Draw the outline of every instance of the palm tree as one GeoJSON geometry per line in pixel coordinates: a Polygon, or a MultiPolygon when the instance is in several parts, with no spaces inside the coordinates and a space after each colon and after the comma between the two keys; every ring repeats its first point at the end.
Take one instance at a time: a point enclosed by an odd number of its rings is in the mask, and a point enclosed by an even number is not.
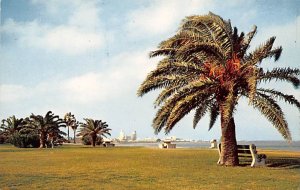
{"type": "Polygon", "coordinates": [[[76,139],[75,141],[76,135],[76,131],[79,125],[79,122],[75,120],[70,127],[72,128],[74,132],[74,137],[73,135],[74,140],[73,138],[74,142],[73,140],[74,144],[76,144],[76,139]]]}
{"type": "Polygon", "coordinates": [[[80,133],[77,134],[77,136],[81,136],[84,137],[89,135],[91,138],[92,142],[92,146],[95,147],[96,142],[98,135],[101,139],[101,135],[102,136],[106,137],[106,135],[111,135],[109,131],[112,130],[108,128],[108,124],[105,122],[100,121],[102,120],[96,120],[84,118],[85,121],[86,122],[81,124],[80,133]]]}
{"type": "Polygon", "coordinates": [[[191,16],[185,18],[177,34],[165,41],[161,42],[157,50],[151,52],[149,57],[161,56],[165,56],[159,63],[156,69],[152,71],[141,85],[138,91],[138,95],[142,96],[150,91],[157,89],[163,89],[155,101],[155,105],[160,107],[153,121],[153,127],[156,133],[160,132],[163,127],[166,133],[170,132],[177,122],[194,109],[195,111],[193,126],[195,128],[200,119],[208,112],[210,116],[209,130],[211,129],[220,115],[222,137],[221,138],[222,147],[221,160],[220,164],[233,166],[238,165],[237,146],[235,130],[235,124],[233,114],[240,98],[245,97],[249,99],[249,104],[260,111],[273,125],[285,139],[290,141],[292,139],[288,126],[281,108],[278,104],[276,100],[282,100],[300,109],[300,103],[294,96],[285,94],[279,91],[272,89],[268,89],[257,87],[263,82],[268,82],[274,80],[279,80],[292,83],[295,87],[299,87],[300,81],[298,77],[300,74],[300,69],[284,68],[276,68],[267,71],[260,67],[260,63],[267,58],[274,58],[276,62],[281,55],[282,47],[272,48],[276,37],[272,37],[253,51],[248,53],[249,44],[256,33],[256,25],[246,36],[243,32],[239,34],[236,27],[232,28],[230,21],[225,21],[220,16],[210,13],[208,15],[200,16],[191,16]]]}
{"type": "Polygon", "coordinates": [[[68,143],[70,142],[69,132],[69,128],[73,125],[74,122],[76,122],[75,116],[72,114],[70,113],[72,112],[67,112],[69,113],[66,113],[64,117],[64,121],[66,122],[67,129],[68,143]]]}
{"type": "Polygon", "coordinates": [[[13,134],[21,130],[24,124],[24,120],[23,118],[17,119],[14,115],[6,119],[3,119],[0,128],[1,129],[4,131],[1,133],[8,137],[10,138],[13,134]]]}
{"type": "Polygon", "coordinates": [[[65,127],[66,127],[65,121],[61,119],[60,119],[58,115],[53,115],[55,114],[50,111],[48,111],[45,116],[31,114],[30,118],[26,120],[26,126],[37,131],[40,137],[40,148],[45,148],[46,146],[47,139],[50,135],[52,139],[53,138],[54,138],[60,134],[65,134],[58,128],[65,127]]]}

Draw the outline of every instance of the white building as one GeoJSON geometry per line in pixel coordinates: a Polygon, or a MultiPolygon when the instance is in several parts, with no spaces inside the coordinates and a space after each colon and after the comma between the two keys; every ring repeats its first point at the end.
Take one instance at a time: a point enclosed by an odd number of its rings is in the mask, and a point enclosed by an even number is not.
{"type": "Polygon", "coordinates": [[[137,139],[137,136],[136,131],[134,131],[131,136],[131,140],[134,141],[138,140],[137,139]]]}
{"type": "Polygon", "coordinates": [[[121,141],[136,141],[137,137],[136,131],[135,131],[130,135],[132,136],[126,136],[126,135],[122,129],[121,131],[118,139],[121,141]]]}
{"type": "Polygon", "coordinates": [[[119,140],[122,141],[126,140],[126,136],[123,130],[122,129],[119,136],[119,140]]]}

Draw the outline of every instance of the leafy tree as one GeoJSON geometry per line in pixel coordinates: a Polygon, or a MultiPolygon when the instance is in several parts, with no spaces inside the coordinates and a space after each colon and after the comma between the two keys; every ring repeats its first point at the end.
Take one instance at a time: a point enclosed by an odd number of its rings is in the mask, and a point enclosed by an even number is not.
{"type": "Polygon", "coordinates": [[[257,86],[263,82],[275,81],[279,80],[291,83],[297,88],[300,83],[299,77],[300,73],[300,69],[284,68],[275,68],[271,70],[265,70],[260,66],[261,62],[267,58],[273,58],[276,62],[281,55],[282,47],[272,48],[276,37],[271,38],[251,52],[247,52],[251,41],[256,33],[256,25],[246,36],[243,32],[239,33],[236,27],[232,27],[230,21],[225,21],[220,16],[210,13],[208,15],[200,16],[191,16],[184,19],[178,33],[172,37],[160,43],[157,50],[151,52],[149,57],[161,56],[165,56],[159,63],[156,69],[152,71],[141,85],[138,91],[138,95],[142,96],[150,91],[157,89],[163,89],[155,101],[155,106],[159,107],[153,122],[153,127],[156,133],[160,132],[163,127],[167,134],[172,130],[176,123],[191,111],[195,110],[193,125],[194,129],[201,118],[207,113],[210,115],[209,129],[211,129],[220,115],[221,123],[222,142],[221,165],[238,165],[237,146],[235,130],[234,112],[240,98],[245,97],[249,99],[249,104],[260,111],[273,125],[286,140],[292,140],[291,135],[283,112],[277,101],[282,100],[300,109],[300,103],[294,96],[286,94],[274,89],[268,89],[257,86]]]}
{"type": "Polygon", "coordinates": [[[23,131],[17,132],[13,134],[11,140],[11,145],[12,143],[15,147],[24,148],[36,148],[40,146],[39,137],[39,136],[35,131],[31,131],[27,130],[28,131],[23,131]]]}
{"type": "Polygon", "coordinates": [[[3,131],[0,133],[10,139],[13,135],[14,133],[19,132],[22,128],[24,124],[24,120],[23,118],[17,119],[14,115],[6,119],[3,119],[0,128],[3,131]]]}
{"type": "Polygon", "coordinates": [[[1,137],[6,137],[6,141],[8,140],[10,143],[17,147],[22,148],[33,147],[37,147],[39,146],[38,135],[34,130],[27,128],[25,122],[28,118],[24,119],[22,118],[18,119],[14,116],[9,117],[9,118],[2,120],[2,123],[1,128],[3,129],[1,137]]]}
{"type": "Polygon", "coordinates": [[[5,131],[0,130],[0,144],[8,143],[9,141],[9,139],[4,132],[5,131]]]}
{"type": "Polygon", "coordinates": [[[26,126],[29,128],[36,130],[39,135],[40,139],[40,148],[45,148],[46,146],[47,138],[50,137],[53,141],[53,139],[61,134],[66,134],[59,129],[62,127],[66,127],[65,121],[61,119],[60,119],[58,115],[53,115],[55,114],[50,111],[48,111],[45,116],[31,114],[30,118],[26,120],[26,126]]]}
{"type": "Polygon", "coordinates": [[[107,123],[100,120],[96,120],[90,119],[85,118],[85,123],[82,123],[80,127],[80,132],[76,135],[78,136],[82,136],[83,138],[89,135],[92,141],[92,146],[95,147],[97,137],[101,138],[102,136],[106,137],[106,135],[111,135],[109,131],[112,130],[108,128],[108,124],[107,123]]]}

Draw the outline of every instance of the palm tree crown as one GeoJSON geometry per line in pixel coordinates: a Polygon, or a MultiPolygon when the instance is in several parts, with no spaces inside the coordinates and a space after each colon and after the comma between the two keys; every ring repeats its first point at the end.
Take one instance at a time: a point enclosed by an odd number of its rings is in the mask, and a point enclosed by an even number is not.
{"type": "MultiPolygon", "coordinates": [[[[219,115],[221,116],[222,137],[226,137],[226,131],[235,131],[234,126],[233,113],[240,97],[245,97],[249,99],[249,104],[260,111],[274,126],[286,140],[291,140],[291,135],[282,110],[276,100],[283,100],[288,103],[296,106],[300,111],[300,103],[293,96],[285,94],[273,89],[258,88],[258,85],[262,82],[268,82],[272,80],[280,80],[292,83],[295,87],[299,87],[300,81],[298,77],[300,74],[300,69],[284,68],[277,68],[267,71],[260,67],[260,63],[267,58],[272,58],[276,61],[279,59],[282,51],[282,47],[272,48],[276,37],[272,37],[253,51],[247,52],[251,41],[256,33],[256,25],[246,36],[243,32],[239,34],[236,27],[232,27],[230,21],[225,21],[220,16],[210,13],[208,15],[200,16],[191,16],[184,19],[180,28],[177,34],[167,40],[160,43],[157,50],[151,52],[149,57],[161,56],[165,56],[159,63],[156,69],[152,71],[141,85],[138,91],[138,95],[142,96],[150,91],[157,89],[163,89],[153,104],[160,107],[153,121],[153,127],[156,133],[160,132],[164,128],[166,133],[169,133],[176,123],[180,120],[192,110],[195,110],[193,125],[195,128],[199,121],[206,113],[210,113],[210,120],[209,129],[213,126],[219,115]]],[[[235,136],[235,133],[228,136],[235,136]]]]}
{"type": "Polygon", "coordinates": [[[108,124],[107,123],[100,120],[96,120],[90,119],[85,118],[85,123],[82,123],[81,125],[80,132],[76,135],[84,137],[89,135],[91,137],[92,141],[92,146],[95,146],[95,141],[96,143],[97,136],[102,136],[106,137],[106,135],[111,135],[109,131],[112,129],[108,128],[108,124]]]}
{"type": "MultiPolygon", "coordinates": [[[[76,119],[74,115],[72,114],[70,113],[72,112],[67,112],[69,113],[66,113],[64,117],[64,121],[66,122],[67,131],[68,139],[68,143],[70,139],[69,134],[69,128],[72,128],[73,130],[74,126],[75,124],[76,126],[76,119]]],[[[76,127],[77,129],[77,126],[76,127]]],[[[75,133],[75,130],[74,131],[75,133]]]]}
{"type": "Polygon", "coordinates": [[[37,115],[32,114],[28,120],[26,126],[35,130],[39,133],[40,137],[40,147],[43,148],[46,146],[47,135],[56,136],[60,135],[61,134],[66,134],[59,129],[62,127],[66,127],[65,121],[61,119],[60,119],[58,115],[53,115],[55,114],[50,111],[48,111],[45,116],[37,115]]]}
{"type": "Polygon", "coordinates": [[[2,125],[1,123],[0,129],[3,129],[3,132],[4,134],[9,136],[15,134],[13,133],[17,132],[22,129],[22,128],[24,124],[24,120],[25,119],[21,118],[20,119],[16,118],[14,115],[6,119],[3,119],[2,121],[2,125]]]}

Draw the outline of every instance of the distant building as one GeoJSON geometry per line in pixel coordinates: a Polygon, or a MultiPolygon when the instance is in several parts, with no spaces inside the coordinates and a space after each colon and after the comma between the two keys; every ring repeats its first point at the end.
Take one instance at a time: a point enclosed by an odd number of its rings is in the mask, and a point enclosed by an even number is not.
{"type": "Polygon", "coordinates": [[[121,141],[136,141],[137,137],[136,131],[133,132],[131,136],[127,136],[122,129],[121,131],[118,139],[121,141]]]}
{"type": "Polygon", "coordinates": [[[126,140],[126,136],[123,130],[121,130],[119,137],[120,142],[121,141],[125,141],[126,140]]]}
{"type": "Polygon", "coordinates": [[[138,140],[137,139],[137,136],[136,131],[134,131],[131,136],[131,140],[134,141],[138,140]]]}
{"type": "Polygon", "coordinates": [[[170,136],[172,137],[168,137],[164,140],[176,141],[177,140],[176,136],[170,136]]]}

